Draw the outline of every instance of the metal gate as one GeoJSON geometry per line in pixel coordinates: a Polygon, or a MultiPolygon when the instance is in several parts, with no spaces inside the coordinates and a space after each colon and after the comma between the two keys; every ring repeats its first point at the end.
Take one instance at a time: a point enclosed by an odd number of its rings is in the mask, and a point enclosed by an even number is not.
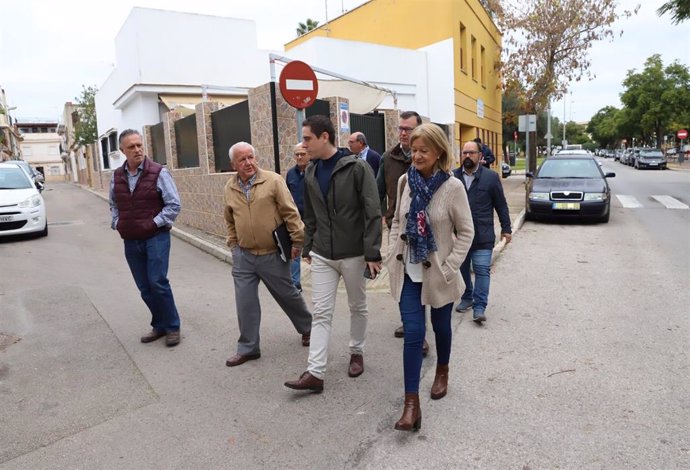
{"type": "Polygon", "coordinates": [[[211,116],[213,135],[213,141],[215,160],[215,172],[228,172],[233,170],[229,157],[229,149],[235,143],[243,141],[251,144],[251,134],[248,101],[241,102],[221,109],[212,113],[211,116]]]}
{"type": "Polygon", "coordinates": [[[151,134],[152,144],[152,149],[153,155],[151,156],[152,160],[157,163],[165,165],[167,161],[165,149],[165,143],[163,123],[161,123],[151,126],[150,130],[151,134]]]}
{"type": "Polygon", "coordinates": [[[385,145],[385,128],[384,115],[376,112],[363,115],[350,113],[350,122],[351,132],[362,132],[366,137],[369,147],[381,154],[386,150],[385,145]]]}
{"type": "Polygon", "coordinates": [[[197,135],[196,114],[194,114],[178,120],[174,123],[175,129],[176,143],[178,163],[178,168],[186,168],[199,167],[198,139],[197,135]]]}

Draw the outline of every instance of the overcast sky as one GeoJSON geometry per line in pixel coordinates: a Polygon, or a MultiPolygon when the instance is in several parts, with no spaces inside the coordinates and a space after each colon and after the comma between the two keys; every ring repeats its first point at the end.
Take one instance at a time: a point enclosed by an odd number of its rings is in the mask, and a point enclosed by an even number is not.
{"type": "MultiPolygon", "coordinates": [[[[80,92],[82,84],[102,85],[114,66],[114,39],[132,7],[137,6],[251,19],[256,20],[259,48],[282,51],[284,43],[294,38],[297,23],[309,17],[324,23],[327,5],[329,18],[362,4],[363,0],[200,0],[123,0],[113,1],[91,0],[0,0],[0,83],[7,93],[9,105],[18,107],[13,113],[20,119],[33,118],[58,119],[65,101],[72,101],[80,92]]],[[[566,118],[581,121],[587,120],[600,108],[607,105],[621,106],[618,97],[625,74],[631,68],[641,69],[646,58],[655,53],[661,53],[666,64],[676,59],[685,64],[690,64],[690,22],[673,27],[667,17],[658,18],[655,11],[663,0],[620,0],[623,6],[630,8],[640,2],[642,6],[637,16],[621,23],[624,34],[612,43],[597,43],[592,50],[592,69],[597,78],[593,81],[573,84],[571,97],[566,98],[566,118]]],[[[563,101],[554,103],[554,113],[563,119],[563,101]]]]}

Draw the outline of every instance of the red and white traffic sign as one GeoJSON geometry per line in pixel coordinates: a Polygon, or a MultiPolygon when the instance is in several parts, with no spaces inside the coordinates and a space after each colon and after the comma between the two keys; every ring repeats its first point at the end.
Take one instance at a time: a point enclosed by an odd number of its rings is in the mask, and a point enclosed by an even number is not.
{"type": "Polygon", "coordinates": [[[688,131],[684,129],[682,129],[677,131],[677,138],[682,140],[687,139],[688,135],[688,131]]]}
{"type": "Polygon", "coordinates": [[[318,92],[318,82],[315,74],[309,65],[301,61],[291,61],[282,69],[279,79],[279,86],[281,94],[286,101],[292,106],[299,109],[303,109],[309,107],[315,102],[318,92]]]}

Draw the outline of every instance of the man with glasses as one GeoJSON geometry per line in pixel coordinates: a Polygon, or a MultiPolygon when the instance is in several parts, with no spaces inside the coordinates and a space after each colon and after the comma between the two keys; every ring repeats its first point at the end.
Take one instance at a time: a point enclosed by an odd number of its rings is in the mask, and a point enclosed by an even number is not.
{"type": "MultiPolygon", "coordinates": [[[[306,168],[309,162],[306,150],[303,144],[299,143],[293,147],[293,155],[296,165],[289,169],[286,175],[286,183],[296,205],[302,220],[304,220],[304,177],[306,168]]],[[[301,279],[301,256],[296,256],[291,263],[291,275],[293,283],[300,293],[302,292],[301,279]]]]}
{"type": "Polygon", "coordinates": [[[365,134],[361,132],[353,132],[348,139],[348,147],[352,154],[357,156],[368,163],[372,169],[375,177],[377,175],[380,163],[381,157],[379,153],[369,147],[367,141],[365,134]]]}
{"type": "Polygon", "coordinates": [[[494,210],[498,215],[501,226],[501,237],[510,243],[512,235],[508,206],[498,174],[480,164],[483,156],[480,144],[476,140],[465,143],[462,150],[461,167],[454,170],[454,175],[464,183],[466,190],[474,224],[475,235],[469,253],[459,269],[466,287],[460,302],[456,307],[456,311],[463,312],[473,307],[473,320],[479,324],[486,321],[486,310],[489,292],[492,253],[495,242],[494,210]],[[473,285],[470,272],[470,263],[475,275],[475,280],[473,285]]]}
{"type": "MultiPolygon", "coordinates": [[[[398,127],[399,137],[399,143],[391,149],[387,150],[382,156],[377,177],[377,184],[381,200],[387,200],[387,205],[385,209],[382,207],[386,224],[390,230],[396,205],[397,197],[398,179],[409,170],[412,159],[412,153],[410,147],[410,136],[413,130],[422,123],[420,115],[414,111],[407,111],[400,114],[398,127]]],[[[402,325],[394,331],[394,336],[398,338],[404,338],[404,331],[402,325]]],[[[423,356],[428,355],[429,345],[425,339],[423,345],[423,356]]]]}
{"type": "Polygon", "coordinates": [[[416,127],[422,123],[420,115],[414,111],[407,111],[400,114],[398,127],[399,135],[399,143],[391,149],[387,150],[383,155],[381,159],[377,176],[377,183],[379,194],[381,201],[387,200],[387,205],[382,207],[382,212],[389,230],[391,226],[397,198],[397,186],[398,180],[402,175],[406,173],[411,163],[410,134],[416,127]]]}

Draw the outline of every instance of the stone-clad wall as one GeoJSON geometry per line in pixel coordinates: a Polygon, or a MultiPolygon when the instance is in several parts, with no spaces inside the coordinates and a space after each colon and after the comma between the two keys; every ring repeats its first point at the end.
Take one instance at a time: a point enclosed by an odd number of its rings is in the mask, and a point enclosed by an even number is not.
{"type": "MultiPolygon", "coordinates": [[[[182,210],[178,218],[179,222],[215,235],[225,237],[226,231],[223,215],[224,207],[224,188],[229,178],[235,177],[236,173],[216,173],[211,113],[221,108],[219,103],[207,102],[196,105],[196,118],[198,138],[199,167],[182,169],[178,167],[175,129],[174,122],[183,117],[181,113],[173,111],[165,114],[163,120],[166,151],[166,166],[173,176],[181,198],[182,210]]],[[[276,171],[273,147],[273,125],[271,113],[270,82],[249,91],[248,100],[252,145],[256,148],[260,168],[276,171]]],[[[276,89],[276,102],[280,173],[284,175],[293,164],[292,151],[297,141],[297,112],[282,97],[276,89]]],[[[338,133],[337,145],[346,146],[348,134],[340,131],[339,103],[348,101],[343,98],[329,98],[331,118],[338,133]]],[[[386,119],[387,147],[397,143],[397,111],[384,111],[386,119]]],[[[108,191],[112,170],[104,170],[94,174],[92,186],[103,191],[108,191]]],[[[148,156],[152,154],[152,143],[150,126],[145,126],[142,133],[148,156]]]]}

